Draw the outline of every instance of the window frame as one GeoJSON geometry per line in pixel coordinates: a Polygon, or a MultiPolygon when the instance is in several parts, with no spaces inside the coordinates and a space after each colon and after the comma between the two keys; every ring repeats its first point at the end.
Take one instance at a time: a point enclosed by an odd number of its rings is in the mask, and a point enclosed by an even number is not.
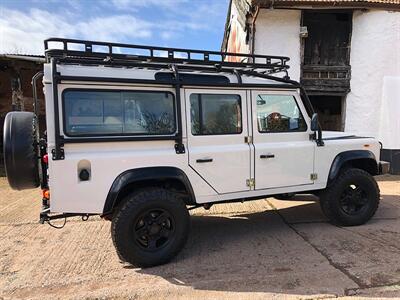
{"type": "Polygon", "coordinates": [[[255,111],[256,117],[255,115],[257,127],[257,132],[260,134],[281,133],[291,133],[308,132],[308,125],[300,106],[297,100],[298,99],[294,94],[286,93],[278,93],[274,94],[268,93],[257,93],[257,96],[255,100],[255,111]],[[257,99],[259,95],[276,96],[290,96],[293,98],[296,105],[303,119],[305,126],[306,127],[302,130],[295,130],[279,131],[273,130],[275,131],[260,131],[260,129],[258,125],[258,118],[257,103],[257,99]]]}
{"type": "MultiPolygon", "coordinates": [[[[117,137],[125,138],[134,137],[143,138],[147,137],[151,138],[164,137],[168,137],[175,138],[178,132],[178,124],[176,99],[175,95],[171,91],[153,90],[113,89],[92,88],[67,88],[62,91],[61,95],[62,109],[62,116],[63,134],[70,139],[93,138],[119,138],[117,137]],[[120,93],[125,92],[150,93],[166,93],[172,95],[173,109],[173,116],[174,132],[168,134],[146,133],[112,133],[108,134],[104,133],[96,134],[80,134],[72,135],[67,131],[66,112],[66,108],[65,93],[66,93],[71,91],[86,92],[116,92],[120,93]]],[[[122,112],[125,113],[125,111],[122,112]]]]}
{"type": "MultiPolygon", "coordinates": [[[[215,93],[191,92],[189,95],[189,114],[190,134],[195,137],[202,136],[212,136],[237,135],[241,135],[243,132],[243,104],[242,97],[240,94],[228,93],[215,93]],[[219,95],[228,96],[232,95],[237,96],[239,97],[240,115],[240,132],[232,133],[227,133],[207,134],[194,134],[192,131],[192,126],[191,105],[191,96],[194,95],[202,95],[200,96],[207,95],[214,95],[212,96],[219,95]]],[[[199,114],[201,110],[199,110],[199,114]]]]}

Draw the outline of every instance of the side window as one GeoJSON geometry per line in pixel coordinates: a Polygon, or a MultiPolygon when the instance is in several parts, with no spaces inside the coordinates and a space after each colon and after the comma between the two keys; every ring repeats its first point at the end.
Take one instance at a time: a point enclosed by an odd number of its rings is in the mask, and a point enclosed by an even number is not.
{"type": "Polygon", "coordinates": [[[153,135],[172,134],[176,132],[175,123],[175,106],[173,94],[166,92],[147,92],[125,91],[111,91],[67,90],[63,94],[65,133],[70,136],[87,136],[110,135],[153,135]]]}
{"type": "Polygon", "coordinates": [[[262,133],[271,132],[287,132],[306,131],[307,127],[303,117],[294,97],[290,95],[258,95],[257,100],[257,115],[258,131],[262,133]]]}
{"type": "Polygon", "coordinates": [[[199,94],[195,93],[190,95],[191,115],[191,131],[193,135],[212,135],[235,134],[241,134],[242,128],[241,99],[239,95],[227,94],[199,94]]]}

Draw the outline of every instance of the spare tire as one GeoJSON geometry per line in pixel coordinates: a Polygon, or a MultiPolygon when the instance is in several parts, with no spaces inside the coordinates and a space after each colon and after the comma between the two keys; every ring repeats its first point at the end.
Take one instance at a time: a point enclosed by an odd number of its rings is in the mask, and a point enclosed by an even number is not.
{"type": "Polygon", "coordinates": [[[39,154],[39,138],[37,118],[34,113],[28,112],[9,112],[6,116],[4,123],[3,140],[3,150],[6,175],[10,186],[16,190],[21,190],[35,188],[40,185],[39,154]]]}

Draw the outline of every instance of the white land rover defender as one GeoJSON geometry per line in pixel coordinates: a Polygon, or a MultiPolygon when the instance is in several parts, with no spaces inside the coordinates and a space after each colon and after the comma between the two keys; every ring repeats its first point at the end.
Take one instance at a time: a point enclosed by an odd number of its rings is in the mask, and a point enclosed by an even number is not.
{"type": "Polygon", "coordinates": [[[12,188],[19,190],[41,186],[43,193],[43,209],[39,217],[42,223],[58,218],[97,215],[112,221],[111,232],[113,242],[121,259],[134,265],[144,267],[165,263],[175,256],[186,243],[190,227],[189,210],[201,206],[207,209],[214,203],[260,199],[270,196],[289,198],[296,193],[311,193],[319,196],[322,210],[332,222],[344,226],[359,225],[368,221],[377,210],[380,197],[378,185],[372,176],[387,172],[389,163],[380,162],[380,144],[373,138],[356,136],[338,132],[321,132],[317,117],[302,86],[287,76],[289,57],[239,54],[52,38],[45,41],[46,59],[43,73],[35,75],[33,83],[43,74],[46,111],[47,133],[39,137],[37,115],[29,112],[10,112],[4,121],[4,154],[7,177],[12,188]]]}

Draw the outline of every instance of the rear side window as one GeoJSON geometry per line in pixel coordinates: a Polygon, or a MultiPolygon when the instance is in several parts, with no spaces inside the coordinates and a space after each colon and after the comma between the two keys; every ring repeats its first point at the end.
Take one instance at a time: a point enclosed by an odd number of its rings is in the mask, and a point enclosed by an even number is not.
{"type": "Polygon", "coordinates": [[[110,135],[166,135],[175,133],[176,129],[174,96],[168,92],[113,91],[68,90],[63,93],[65,132],[68,136],[87,136],[110,135]]]}
{"type": "Polygon", "coordinates": [[[195,93],[190,95],[191,113],[191,131],[193,135],[212,135],[235,134],[241,134],[242,128],[241,99],[239,95],[229,94],[199,94],[195,93]]]}

